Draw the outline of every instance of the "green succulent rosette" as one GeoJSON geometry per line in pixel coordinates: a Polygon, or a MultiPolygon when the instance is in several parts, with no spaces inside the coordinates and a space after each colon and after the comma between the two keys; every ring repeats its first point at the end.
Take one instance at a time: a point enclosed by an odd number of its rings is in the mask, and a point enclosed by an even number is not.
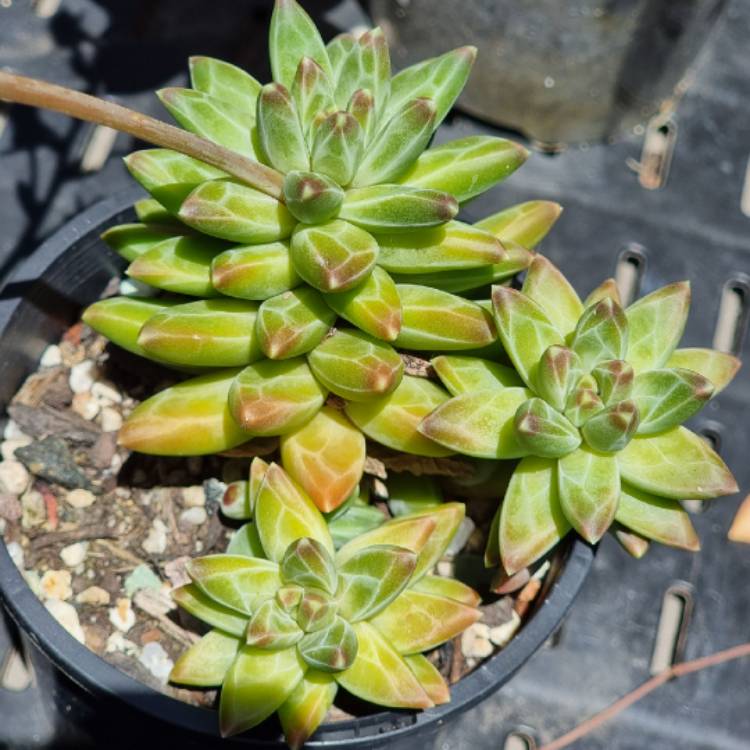
{"type": "Polygon", "coordinates": [[[172,593],[177,603],[213,628],[178,659],[171,674],[172,682],[197,687],[221,687],[219,714],[222,735],[231,735],[250,729],[277,712],[289,746],[299,748],[322,722],[340,687],[364,700],[387,707],[421,709],[449,701],[449,689],[439,672],[422,653],[456,636],[479,618],[478,594],[460,582],[433,576],[428,573],[443,553],[465,515],[463,504],[449,503],[394,518],[336,548],[328,524],[308,495],[277,465],[254,460],[248,494],[252,521],[236,533],[226,553],[195,559],[187,565],[192,582],[172,593]]]}
{"type": "Polygon", "coordinates": [[[733,379],[740,363],[734,356],[709,349],[677,349],[689,311],[690,291],[687,282],[670,284],[622,308],[613,279],[607,281],[582,302],[560,271],[544,257],[535,257],[520,291],[504,286],[493,287],[492,308],[498,336],[515,369],[479,358],[447,355],[433,359],[434,369],[453,397],[438,405],[418,426],[419,433],[449,450],[486,459],[519,459],[492,530],[487,553],[488,563],[500,562],[510,575],[538,560],[574,528],[587,542],[597,542],[613,525],[625,547],[638,556],[645,551],[644,538],[695,551],[700,544],[680,500],[703,500],[737,492],[737,485],[726,465],[706,441],[682,425],[733,379]]]}

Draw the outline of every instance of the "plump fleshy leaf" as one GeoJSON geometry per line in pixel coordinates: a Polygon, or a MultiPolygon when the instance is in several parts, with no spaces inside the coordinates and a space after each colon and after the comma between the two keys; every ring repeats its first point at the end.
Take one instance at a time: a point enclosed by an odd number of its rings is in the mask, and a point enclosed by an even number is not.
{"type": "Polygon", "coordinates": [[[448,686],[444,678],[434,665],[425,657],[421,653],[402,657],[415,676],[424,690],[435,705],[441,705],[450,702],[450,694],[448,686]]]}
{"type": "Polygon", "coordinates": [[[401,656],[373,626],[366,622],[358,622],[353,627],[359,643],[357,657],[350,668],[336,675],[337,682],[351,693],[364,700],[387,707],[421,709],[431,707],[433,703],[401,656]]]}
{"type": "Polygon", "coordinates": [[[449,398],[448,393],[438,386],[425,379],[406,375],[393,393],[367,402],[346,404],[346,413],[358,428],[370,438],[393,449],[418,455],[436,457],[450,455],[453,451],[445,448],[419,432],[418,428],[424,417],[449,398]]]}
{"type": "Polygon", "coordinates": [[[410,590],[440,597],[452,599],[471,607],[475,607],[481,602],[481,598],[477,592],[466,584],[456,579],[433,575],[426,575],[411,586],[410,590]]]}
{"type": "Polygon", "coordinates": [[[576,449],[581,443],[580,434],[573,424],[555,409],[542,399],[535,397],[521,403],[514,417],[514,426],[518,442],[527,453],[548,458],[554,458],[567,455],[576,449]]]}
{"type": "Polygon", "coordinates": [[[257,120],[258,136],[265,159],[272,166],[283,173],[298,170],[308,170],[310,166],[309,154],[300,122],[292,97],[287,87],[275,82],[264,85],[258,97],[257,120]]]}
{"type": "Polygon", "coordinates": [[[495,286],[492,290],[494,317],[498,335],[503,346],[519,374],[526,384],[533,388],[540,360],[545,351],[552,345],[564,345],[563,337],[538,304],[518,291],[503,286],[495,286]]]}
{"type": "Polygon", "coordinates": [[[636,403],[632,400],[625,400],[604,409],[588,419],[582,427],[582,434],[587,444],[596,451],[608,452],[616,452],[622,450],[630,441],[638,428],[640,416],[636,403]]]}
{"type": "Polygon", "coordinates": [[[286,742],[292,750],[300,750],[306,741],[323,721],[334,700],[337,690],[337,684],[332,675],[315,670],[308,669],[303,678],[283,704],[277,709],[286,742]]]}
{"type": "MultiPolygon", "coordinates": [[[[608,360],[599,363],[591,372],[598,385],[599,395],[605,405],[609,405],[630,398],[633,392],[634,372],[630,364],[622,360],[608,360]]],[[[641,420],[644,414],[641,410],[641,420]]]]}
{"type": "Polygon", "coordinates": [[[424,476],[418,476],[405,472],[403,473],[389,473],[387,482],[388,498],[388,507],[394,517],[404,516],[441,505],[444,499],[440,484],[436,477],[424,476]]]}
{"type": "Polygon", "coordinates": [[[443,291],[412,284],[398,284],[397,288],[402,303],[402,326],[395,343],[400,348],[419,350],[445,351],[477,348],[492,343],[496,337],[491,316],[474,302],[443,291]]]}
{"type": "Polygon", "coordinates": [[[608,278],[591,292],[584,302],[584,307],[587,308],[606,298],[610,298],[619,305],[622,306],[622,302],[616,282],[614,278],[608,278]]]}
{"type": "Polygon", "coordinates": [[[453,396],[478,390],[507,388],[512,387],[523,387],[523,383],[513,368],[480,358],[463,355],[441,355],[431,360],[431,364],[443,384],[453,396]]]}
{"type": "Polygon", "coordinates": [[[564,414],[569,421],[577,427],[583,426],[586,422],[605,408],[603,401],[599,396],[596,390],[596,382],[592,385],[586,382],[586,378],[582,378],[578,385],[572,390],[566,403],[564,414]]]}
{"type": "Polygon", "coordinates": [[[299,644],[300,655],[311,668],[325,672],[337,673],[350,667],[355,662],[358,651],[358,638],[352,625],[342,618],[337,616],[329,626],[306,634],[299,644]]]}
{"type": "Polygon", "coordinates": [[[570,392],[584,374],[581,361],[577,354],[567,347],[552,345],[544,352],[539,363],[535,379],[535,392],[560,412],[564,409],[570,392]]]}
{"type": "Polygon", "coordinates": [[[390,345],[354,330],[337,330],[334,334],[326,339],[308,355],[308,361],[316,378],[332,392],[352,402],[372,401],[392,392],[401,381],[403,372],[403,363],[400,356],[390,345]]]}
{"type": "Polygon", "coordinates": [[[228,484],[222,498],[220,507],[222,514],[228,518],[239,520],[245,520],[252,517],[249,500],[248,482],[244,480],[238,480],[228,484]]]}
{"type": "Polygon", "coordinates": [[[278,565],[269,560],[224,554],[216,554],[190,560],[187,564],[187,571],[193,581],[202,592],[213,600],[230,609],[249,616],[255,611],[261,602],[273,596],[281,584],[278,565]]]}
{"type": "Polygon", "coordinates": [[[272,242],[289,237],[295,224],[294,218],[284,204],[274,198],[243,184],[229,180],[215,179],[201,184],[192,191],[181,205],[178,215],[181,221],[203,233],[233,242],[252,244],[272,242]]]}
{"type": "Polygon", "coordinates": [[[249,557],[261,557],[265,554],[255,525],[252,521],[243,525],[232,534],[226,549],[227,554],[237,555],[241,555],[249,557]]]}
{"type": "Polygon", "coordinates": [[[337,583],[337,575],[333,559],[326,548],[317,540],[307,537],[303,537],[291,543],[285,552],[280,565],[282,579],[288,584],[295,584],[303,588],[310,587],[319,588],[331,595],[336,593],[337,583]]]}
{"type": "Polygon", "coordinates": [[[281,560],[291,543],[303,537],[310,537],[319,542],[332,555],[334,550],[333,544],[324,519],[310,498],[288,476],[277,464],[270,464],[255,503],[255,520],[262,543],[268,557],[273,560],[281,560]]]}
{"type": "Polygon", "coordinates": [[[580,317],[585,310],[578,295],[570,284],[557,267],[541,255],[537,255],[531,263],[522,287],[522,293],[529,297],[540,306],[554,323],[562,335],[566,337],[575,330],[580,317]]]}
{"type": "Polygon", "coordinates": [[[357,39],[352,33],[342,33],[332,38],[326,46],[326,48],[331,68],[331,79],[335,86],[338,82],[344,64],[349,53],[357,43],[357,39]]]}
{"type": "Polygon", "coordinates": [[[268,299],[262,303],[258,311],[255,328],[259,344],[265,355],[272,359],[286,359],[304,354],[310,351],[322,341],[335,321],[336,313],[328,306],[319,292],[307,286],[303,286],[296,289],[284,292],[268,299]]]}
{"type": "Polygon", "coordinates": [[[316,129],[311,154],[311,166],[314,171],[328,177],[341,186],[347,186],[352,180],[362,157],[363,147],[363,132],[359,122],[352,113],[338,111],[331,114],[320,123],[316,129]]]}
{"type": "Polygon", "coordinates": [[[222,605],[203,592],[195,583],[189,583],[172,590],[171,595],[174,602],[190,614],[211,626],[237,638],[243,637],[247,627],[248,615],[239,613],[235,610],[222,605]]]}
{"type": "Polygon", "coordinates": [[[648,551],[650,547],[650,543],[648,539],[641,535],[628,529],[617,522],[611,527],[610,531],[624,550],[635,559],[641,559],[648,551]]]}
{"type": "Polygon", "coordinates": [[[425,418],[418,427],[420,433],[439,444],[458,452],[480,458],[515,458],[527,455],[528,451],[519,441],[514,422],[517,409],[533,395],[526,388],[510,387],[499,390],[495,389],[477,390],[461,394],[440,405],[425,418]]]}
{"type": "Polygon", "coordinates": [[[416,566],[417,554],[405,548],[392,545],[374,545],[358,551],[339,567],[340,581],[338,596],[340,612],[350,622],[369,619],[385,608],[405,589],[416,566]]]}
{"type": "Polygon", "coordinates": [[[361,432],[355,428],[343,414],[329,407],[323,407],[306,425],[282,437],[281,444],[281,456],[284,467],[291,477],[303,487],[321,511],[329,512],[340,506],[352,493],[362,478],[366,455],[365,439],[361,432]]]}
{"type": "Polygon", "coordinates": [[[400,654],[415,654],[435,647],[461,633],[481,617],[481,611],[455,600],[410,589],[403,593],[384,610],[370,621],[400,654]]]}
{"type": "Polygon", "coordinates": [[[299,655],[296,647],[274,651],[270,651],[246,645],[241,648],[224,681],[221,691],[219,713],[221,735],[226,736],[237,734],[253,727],[273,714],[287,699],[301,681],[306,671],[306,665],[299,655]]]}
{"type": "Polygon", "coordinates": [[[287,241],[230,248],[214,258],[211,265],[211,282],[216,290],[227,296],[253,300],[264,300],[287,291],[299,285],[301,281],[292,264],[287,241]]]}
{"type": "Polygon", "coordinates": [[[522,460],[514,472],[503,502],[499,530],[499,542],[502,564],[507,574],[512,575],[537,560],[560,541],[569,531],[571,527],[560,506],[556,474],[556,460],[536,457],[527,457],[522,460]]]}
{"type": "Polygon", "coordinates": [[[251,514],[254,512],[255,505],[261,487],[267,471],[271,465],[256,455],[251,462],[248,479],[248,496],[249,506],[251,514]]]}
{"type": "Polygon", "coordinates": [[[278,589],[275,596],[275,601],[286,611],[292,614],[296,617],[299,605],[305,592],[303,588],[295,584],[285,584],[278,589]]]}
{"type": "Polygon", "coordinates": [[[273,599],[267,599],[258,606],[248,624],[246,639],[247,644],[262,649],[273,650],[286,649],[300,641],[304,634],[293,618],[273,599]]]}
{"type": "Polygon", "coordinates": [[[149,454],[183,456],[210,454],[226,450],[247,441],[250,436],[232,417],[227,401],[230,388],[237,373],[236,368],[193,378],[161,391],[142,403],[129,415],[119,433],[119,443],[128,449],[149,454]]]}
{"type": "Polygon", "coordinates": [[[374,237],[364,230],[342,220],[337,220],[317,225],[299,225],[293,235],[290,249],[292,261],[297,272],[307,283],[323,292],[343,291],[359,285],[371,271],[375,264],[378,253],[378,244],[374,237]]]}
{"type": "Polygon", "coordinates": [[[337,614],[338,606],[336,600],[326,593],[319,589],[307,588],[304,592],[299,604],[297,619],[299,626],[307,633],[313,632],[327,628],[333,624],[337,614]]]}
{"type": "Polygon", "coordinates": [[[629,328],[629,343],[627,353],[627,360],[633,367],[637,375],[644,371],[661,367],[667,362],[682,337],[690,305],[690,286],[688,282],[678,282],[663,287],[636,301],[625,310],[629,328]]]}
{"type": "Polygon", "coordinates": [[[514,242],[526,248],[533,249],[547,234],[559,217],[563,208],[557,203],[546,201],[530,201],[510,207],[476,222],[475,226],[491,233],[504,243],[514,242]]]}
{"type": "Polygon", "coordinates": [[[610,298],[605,298],[587,309],[580,318],[571,342],[571,347],[581,359],[585,369],[590,370],[599,363],[606,360],[623,360],[628,348],[628,323],[622,308],[610,298]]]}
{"type": "Polygon", "coordinates": [[[621,475],[624,481],[638,489],[671,499],[708,499],[737,492],[738,488],[733,476],[718,454],[700,437],[684,427],[678,427],[660,434],[640,437],[636,436],[617,457],[621,475]]]}
{"type": "Polygon", "coordinates": [[[242,111],[246,118],[255,118],[257,98],[262,85],[249,74],[240,68],[225,61],[204,56],[192,56],[189,61],[191,84],[194,90],[208,94],[219,100],[233,104],[236,108],[242,111]]]}
{"type": "Polygon", "coordinates": [[[508,176],[524,163],[529,152],[517,143],[501,138],[480,135],[458,139],[424,151],[409,169],[398,177],[397,183],[439,190],[452,194],[460,202],[464,202],[482,193],[508,176]]]}
{"type": "Polygon", "coordinates": [[[145,198],[135,202],[133,206],[138,221],[148,225],[160,225],[180,228],[183,232],[187,230],[182,223],[161,204],[153,198],[145,198]]]}
{"type": "Polygon", "coordinates": [[[366,89],[372,93],[376,111],[381,112],[389,93],[390,85],[390,62],[388,46],[383,31],[378,27],[364,33],[352,44],[343,43],[347,48],[338,68],[336,91],[336,98],[340,107],[346,106],[353,94],[358,90],[366,89]]]}
{"type": "Polygon", "coordinates": [[[155,224],[133,223],[114,226],[102,233],[101,238],[107,245],[127,261],[131,262],[166,239],[189,232],[186,227],[181,231],[175,226],[155,224]]]}
{"type": "Polygon", "coordinates": [[[599,454],[585,447],[581,448],[559,459],[558,463],[557,476],[560,504],[566,517],[583,538],[592,543],[598,542],[613,522],[620,495],[620,480],[616,457],[599,454]]]}
{"type": "Polygon", "coordinates": [[[217,687],[221,685],[233,662],[242,643],[239,638],[213,629],[183,653],[172,668],[169,678],[171,682],[197,687],[217,687]]]}
{"type": "Polygon", "coordinates": [[[299,62],[291,88],[291,92],[299,118],[303,133],[310,145],[310,130],[316,115],[323,111],[327,111],[335,108],[332,82],[320,65],[310,58],[304,56],[299,62]]]}
{"type": "Polygon", "coordinates": [[[149,319],[138,335],[138,345],[155,358],[181,365],[228,367],[243,365],[259,359],[262,355],[255,333],[257,304],[240,300],[216,299],[198,301],[168,308],[149,319]]]}
{"type": "Polygon", "coordinates": [[[300,171],[291,171],[285,177],[283,187],[284,196],[287,208],[300,222],[315,224],[327,221],[334,218],[338,213],[343,200],[343,191],[338,184],[328,177],[314,172],[300,171]]]}
{"type": "Polygon", "coordinates": [[[685,348],[675,350],[666,362],[666,366],[672,368],[684,368],[698,373],[709,380],[714,386],[714,397],[732,381],[741,365],[740,359],[730,354],[711,349],[701,348],[685,348]]]}
{"type": "Polygon", "coordinates": [[[356,119],[360,126],[361,132],[365,140],[369,139],[376,124],[377,116],[375,109],[375,100],[372,92],[366,89],[360,89],[353,93],[346,110],[356,119]]]}
{"type": "Polygon", "coordinates": [[[248,432],[256,436],[280,435],[299,428],[313,418],[325,401],[327,393],[317,380],[303,358],[285,360],[264,360],[251,364],[238,373],[228,392],[229,408],[236,422],[248,432]]]}
{"type": "Polygon", "coordinates": [[[713,394],[713,386],[709,380],[694,371],[680,368],[666,368],[644,372],[635,378],[632,397],[638,407],[640,418],[638,434],[642,435],[658,433],[680,425],[700,410],[713,394]]]}
{"type": "Polygon", "coordinates": [[[358,536],[366,533],[380,526],[386,519],[383,513],[375,507],[367,506],[351,505],[341,515],[329,521],[329,529],[336,547],[340,548],[358,536]]]}
{"type": "Polygon", "coordinates": [[[458,211],[458,205],[455,199],[447,193],[433,190],[396,185],[374,185],[372,186],[347,190],[339,217],[370,231],[380,233],[412,228],[432,227],[453,219],[458,211]]]}
{"type": "Polygon", "coordinates": [[[667,545],[695,551],[700,549],[699,540],[688,514],[677,501],[665,499],[624,484],[622,490],[616,515],[617,521],[641,535],[667,545]]]}

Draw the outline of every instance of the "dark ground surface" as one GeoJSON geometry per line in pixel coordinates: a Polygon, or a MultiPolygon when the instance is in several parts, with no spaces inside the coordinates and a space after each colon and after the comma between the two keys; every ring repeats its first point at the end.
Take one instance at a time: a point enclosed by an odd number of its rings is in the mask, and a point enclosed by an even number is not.
{"type": "MultiPolygon", "coordinates": [[[[721,293],[727,283],[745,291],[750,268],[750,218],[739,209],[750,149],[750,86],[747,41],[750,36],[750,3],[733,1],[707,47],[696,81],[676,111],[678,134],[669,180],[661,190],[645,191],[625,161],[640,158],[642,137],[612,145],[572,148],[554,158],[535,154],[520,172],[470,206],[466,215],[474,219],[520,200],[542,198],[560,201],[567,209],[543,248],[585,294],[615,269],[620,251],[634,241],[645,248],[647,265],[641,288],[646,292],[675,279],[690,278],[695,297],[685,341],[687,345],[711,344],[717,320],[721,293]]],[[[500,692],[445,730],[435,747],[460,750],[502,748],[509,733],[521,728],[541,742],[554,738],[647,679],[664,593],[677,582],[686,583],[695,608],[686,629],[684,658],[694,658],[750,639],[750,547],[729,543],[725,537],[740,500],[750,487],[747,416],[750,403],[750,370],[745,370],[725,393],[708,407],[693,427],[711,429],[721,436],[721,451],[742,487],[741,495],[710,504],[694,519],[704,546],[700,556],[656,547],[641,561],[630,560],[609,538],[602,544],[590,579],[559,635],[500,692]]],[[[160,107],[149,90],[183,82],[187,54],[204,53],[230,57],[263,78],[267,3],[213,0],[208,18],[204,2],[186,0],[155,3],[66,0],[52,18],[36,18],[26,2],[0,3],[0,65],[114,97],[121,102],[156,115],[160,107]]],[[[0,137],[0,263],[5,269],[78,210],[131,184],[118,158],[111,158],[102,170],[82,176],[78,165],[91,128],[55,116],[16,109],[0,137]]],[[[694,750],[747,750],[750,746],[750,664],[746,661],[729,664],[673,682],[574,746],[579,750],[641,750],[647,747],[694,750]]],[[[0,689],[0,747],[54,747],[54,728],[39,710],[39,695],[31,689],[16,695],[0,689]]],[[[458,115],[439,132],[440,141],[491,129],[458,115]]],[[[119,136],[112,157],[122,156],[134,147],[127,137],[119,136]]],[[[328,18],[345,22],[356,15],[336,7],[328,18]]],[[[8,640],[0,627],[0,655],[8,640]]]]}

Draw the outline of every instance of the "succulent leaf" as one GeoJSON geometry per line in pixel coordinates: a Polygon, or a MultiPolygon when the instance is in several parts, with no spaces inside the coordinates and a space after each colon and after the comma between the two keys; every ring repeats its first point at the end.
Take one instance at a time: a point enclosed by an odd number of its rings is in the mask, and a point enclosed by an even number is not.
{"type": "Polygon", "coordinates": [[[584,308],[588,308],[606,298],[609,298],[622,307],[622,302],[616,282],[614,278],[608,278],[601,284],[591,292],[584,302],[584,308]]]}
{"type": "MultiPolygon", "coordinates": [[[[138,221],[148,225],[160,225],[164,226],[177,227],[186,232],[186,229],[182,223],[161,204],[153,198],[146,198],[135,202],[133,207],[138,221]]],[[[115,229],[115,226],[110,229],[115,229]]]]}
{"type": "Polygon", "coordinates": [[[714,397],[731,382],[741,366],[740,359],[730,354],[712,349],[700,348],[686,348],[674,350],[665,365],[670,368],[684,368],[698,373],[709,380],[714,387],[714,397]]]}
{"type": "Polygon", "coordinates": [[[425,476],[418,476],[406,472],[402,473],[389,473],[387,486],[388,492],[388,507],[394,517],[407,515],[439,506],[443,503],[443,494],[439,483],[435,477],[425,476]]]}
{"type": "Polygon", "coordinates": [[[577,354],[567,347],[551,345],[543,354],[540,360],[535,379],[535,390],[542,398],[559,411],[563,411],[566,405],[568,396],[571,390],[578,382],[583,375],[583,366],[577,354]]]}
{"type": "Polygon", "coordinates": [[[341,515],[329,521],[329,529],[337,549],[342,547],[353,539],[378,527],[385,521],[385,515],[375,507],[352,505],[341,515]]]}
{"type": "MultiPolygon", "coordinates": [[[[236,611],[219,603],[206,594],[195,583],[189,583],[171,591],[171,596],[174,602],[192,615],[213,627],[227,634],[240,638],[244,636],[247,626],[247,613],[240,614],[236,611]]],[[[235,653],[240,644],[236,642],[235,653]]]]}
{"type": "Polygon", "coordinates": [[[261,649],[274,650],[286,649],[300,641],[304,634],[293,618],[273,599],[267,599],[260,604],[252,615],[247,627],[246,641],[248,645],[261,649]]]}
{"type": "Polygon", "coordinates": [[[383,31],[378,27],[363,33],[356,42],[350,46],[341,63],[337,78],[336,97],[340,107],[346,106],[353,94],[358,90],[367,89],[373,94],[376,111],[381,112],[389,95],[391,70],[388,46],[383,31]]]}
{"type": "Polygon", "coordinates": [[[183,685],[198,687],[215,687],[221,685],[233,662],[241,645],[240,638],[215,630],[211,630],[182,654],[173,667],[169,677],[170,681],[183,685]]]}
{"type": "Polygon", "coordinates": [[[372,92],[366,89],[359,89],[353,93],[346,110],[356,119],[360,126],[361,132],[366,141],[368,140],[376,123],[377,115],[375,108],[375,100],[372,92]]]}
{"type": "Polygon", "coordinates": [[[335,108],[332,83],[320,65],[310,58],[303,57],[299,62],[291,89],[291,93],[296,106],[303,133],[311,146],[311,128],[316,116],[321,112],[330,110],[335,108]]]}
{"type": "Polygon", "coordinates": [[[625,360],[628,344],[628,324],[625,314],[620,306],[610,298],[606,297],[586,310],[580,318],[572,338],[571,347],[580,358],[585,370],[589,371],[601,362],[608,360],[625,360]]]}
{"type": "Polygon", "coordinates": [[[248,482],[242,480],[238,480],[228,484],[222,497],[220,509],[224,517],[240,520],[250,519],[252,515],[250,508],[248,486],[248,482]]]}
{"type": "Polygon", "coordinates": [[[428,594],[439,597],[451,599],[471,607],[475,607],[481,602],[481,598],[477,592],[466,584],[456,579],[433,575],[425,575],[410,587],[410,591],[428,594]]]}
{"type": "Polygon", "coordinates": [[[594,386],[586,382],[585,376],[571,392],[566,403],[564,414],[569,421],[577,427],[582,427],[586,422],[605,408],[603,401],[599,396],[594,386]]]}
{"type": "Polygon", "coordinates": [[[363,131],[357,118],[350,113],[337,110],[324,119],[316,128],[311,153],[311,166],[314,171],[326,176],[339,185],[346,186],[350,184],[361,161],[363,149],[363,131]]]}
{"type": "Polygon", "coordinates": [[[295,584],[287,584],[280,587],[276,593],[275,600],[284,610],[296,616],[298,612],[298,607],[302,599],[305,592],[303,588],[295,584]]]}
{"type": "Polygon", "coordinates": [[[291,750],[300,750],[306,741],[323,721],[334,700],[337,690],[337,684],[330,674],[308,669],[303,678],[283,704],[277,709],[285,739],[291,750]]]}
{"type": "Polygon", "coordinates": [[[648,551],[650,547],[650,541],[638,533],[629,530],[615,521],[611,531],[615,538],[624,550],[635,559],[641,559],[648,551]]]}
{"type": "Polygon", "coordinates": [[[554,323],[565,338],[575,330],[578,322],[584,312],[584,308],[578,295],[559,269],[543,256],[537,255],[532,261],[523,284],[522,293],[526,295],[539,305],[554,323]]]}
{"type": "Polygon", "coordinates": [[[344,193],[337,183],[328,177],[314,172],[298,171],[292,171],[287,174],[284,180],[283,188],[284,196],[288,210],[301,222],[313,224],[324,222],[334,218],[338,213],[343,200],[344,193]]]}
{"type": "Polygon", "coordinates": [[[254,512],[255,506],[259,492],[270,464],[265,461],[256,455],[251,462],[248,480],[248,501],[251,514],[254,512]]]}
{"type": "Polygon", "coordinates": [[[329,595],[322,591],[307,587],[304,591],[300,601],[297,616],[297,621],[300,627],[307,633],[318,631],[327,628],[332,625],[336,617],[338,606],[337,602],[329,595]]]}
{"type": "Polygon", "coordinates": [[[469,393],[477,390],[496,389],[515,387],[523,387],[523,383],[514,370],[507,366],[476,357],[461,355],[441,355],[431,360],[431,364],[443,384],[453,396],[469,393]]]}
{"type": "Polygon", "coordinates": [[[548,458],[562,457],[576,450],[581,442],[580,434],[574,425],[545,401],[534,396],[520,405],[514,416],[515,433],[519,444],[527,453],[548,458]]]}
{"type": "Polygon", "coordinates": [[[629,443],[639,426],[640,414],[636,404],[633,400],[629,399],[615,404],[600,411],[588,419],[582,427],[582,433],[587,445],[597,451],[611,453],[620,451],[629,443]]]}
{"type": "MultiPolygon", "coordinates": [[[[605,405],[609,405],[630,398],[633,393],[634,373],[633,368],[626,362],[622,360],[608,360],[599,363],[591,372],[597,384],[599,395],[605,405]]],[[[644,414],[640,404],[638,404],[642,423],[644,414]]]]}
{"type": "Polygon", "coordinates": [[[355,630],[351,624],[341,617],[336,616],[331,624],[325,628],[307,633],[299,643],[299,653],[309,667],[320,671],[337,673],[352,666],[358,653],[358,638],[355,630]]]}
{"type": "Polygon", "coordinates": [[[421,654],[416,654],[403,657],[405,662],[411,670],[429,697],[435,705],[440,705],[450,702],[450,697],[449,688],[441,674],[437,669],[426,657],[421,654]]]}
{"type": "Polygon", "coordinates": [[[248,557],[261,557],[265,554],[255,525],[252,521],[243,525],[232,534],[226,549],[227,554],[236,555],[240,555],[248,557]]]}
{"type": "Polygon", "coordinates": [[[515,243],[529,249],[535,248],[547,234],[562,212],[562,207],[557,203],[546,201],[530,201],[512,206],[475,223],[475,227],[488,231],[504,243],[515,243]]]}
{"type": "Polygon", "coordinates": [[[102,233],[101,238],[107,245],[127,261],[131,262],[160,243],[177,235],[189,232],[186,227],[181,231],[173,225],[148,224],[140,223],[134,223],[114,226],[102,233]]]}
{"type": "Polygon", "coordinates": [[[241,68],[221,60],[203,56],[194,56],[189,59],[190,76],[192,88],[221,101],[233,104],[237,109],[241,110],[246,118],[255,118],[257,98],[261,88],[261,84],[241,68]]]}
{"type": "Polygon", "coordinates": [[[329,552],[323,544],[316,540],[308,537],[302,537],[291,543],[285,552],[280,564],[281,575],[284,582],[288,584],[295,584],[303,588],[311,587],[321,589],[331,595],[336,594],[338,578],[334,562],[329,552]]]}

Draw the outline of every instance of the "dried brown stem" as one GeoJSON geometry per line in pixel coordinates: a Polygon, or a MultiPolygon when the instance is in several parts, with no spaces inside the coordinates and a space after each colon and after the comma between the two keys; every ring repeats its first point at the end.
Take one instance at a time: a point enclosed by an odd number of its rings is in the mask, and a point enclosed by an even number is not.
{"type": "Polygon", "coordinates": [[[30,543],[31,548],[35,551],[58,544],[69,544],[82,541],[106,539],[116,538],[117,534],[113,529],[109,528],[102,524],[96,524],[81,527],[77,529],[51,532],[42,534],[33,538],[30,543]]]}
{"type": "Polygon", "coordinates": [[[548,744],[542,746],[537,750],[561,750],[599,727],[671,679],[683,676],[730,661],[750,656],[750,642],[708,656],[675,665],[663,671],[605,709],[584,722],[573,730],[548,744]]]}
{"type": "Polygon", "coordinates": [[[155,145],[175,150],[200,160],[224,171],[248,185],[273,197],[283,201],[283,177],[279,172],[210,141],[146,115],[116,104],[67,88],[36,79],[0,71],[0,100],[52,110],[83,120],[113,128],[155,145]]]}

